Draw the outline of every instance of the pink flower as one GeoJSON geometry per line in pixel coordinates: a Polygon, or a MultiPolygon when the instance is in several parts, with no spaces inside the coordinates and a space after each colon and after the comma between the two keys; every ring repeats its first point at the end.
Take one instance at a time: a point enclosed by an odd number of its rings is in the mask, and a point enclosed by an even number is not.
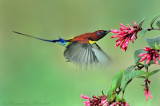
{"type": "Polygon", "coordinates": [[[144,62],[142,61],[146,60],[146,64],[147,64],[151,61],[154,60],[156,65],[160,65],[159,64],[157,60],[157,58],[158,58],[160,62],[160,53],[159,55],[160,50],[152,49],[148,47],[144,47],[146,48],[142,50],[147,51],[147,53],[143,53],[138,55],[138,57],[142,57],[140,61],[138,62],[144,62]]]}
{"type": "Polygon", "coordinates": [[[130,105],[126,102],[123,102],[123,106],[128,106],[130,105]]]}
{"type": "Polygon", "coordinates": [[[82,93],[81,98],[88,99],[87,101],[83,102],[85,105],[86,106],[90,106],[90,101],[89,100],[90,98],[85,95],[83,95],[82,93]]]}
{"type": "Polygon", "coordinates": [[[108,106],[107,97],[103,95],[98,96],[100,97],[93,96],[93,98],[90,98],[85,95],[84,96],[82,93],[81,98],[88,99],[88,100],[84,102],[85,106],[108,106]]]}
{"type": "Polygon", "coordinates": [[[149,87],[147,86],[145,90],[144,96],[145,94],[146,98],[146,102],[148,99],[148,95],[152,100],[152,96],[150,92],[149,91],[149,87]]]}
{"type": "Polygon", "coordinates": [[[120,44],[120,48],[124,51],[125,50],[126,51],[128,47],[129,43],[129,41],[132,41],[133,44],[135,39],[136,41],[137,37],[137,33],[142,30],[142,28],[138,28],[138,26],[134,20],[133,23],[134,24],[133,28],[128,24],[127,23],[128,27],[127,27],[120,23],[120,27],[121,25],[120,30],[121,31],[114,29],[111,30],[112,33],[116,33],[117,35],[112,36],[111,38],[117,38],[118,36],[118,39],[116,41],[116,46],[117,48],[120,44]]]}
{"type": "Polygon", "coordinates": [[[116,103],[113,103],[109,106],[128,106],[130,105],[126,102],[121,102],[123,103],[119,102],[114,102],[116,103]]]}

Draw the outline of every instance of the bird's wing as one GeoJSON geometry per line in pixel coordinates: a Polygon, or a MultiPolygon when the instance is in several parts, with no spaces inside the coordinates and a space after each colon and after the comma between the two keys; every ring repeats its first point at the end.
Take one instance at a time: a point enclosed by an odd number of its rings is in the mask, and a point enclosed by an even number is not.
{"type": "Polygon", "coordinates": [[[86,65],[96,63],[98,63],[98,60],[96,56],[94,51],[92,50],[92,46],[88,43],[82,43],[74,42],[70,44],[66,47],[66,48],[64,52],[64,57],[69,60],[69,61],[77,64],[81,66],[82,65],[86,65]]]}
{"type": "Polygon", "coordinates": [[[82,65],[87,65],[96,63],[100,63],[100,64],[104,63],[108,63],[110,59],[108,55],[107,57],[107,54],[95,43],[91,45],[92,44],[86,43],[82,43],[74,42],[70,44],[69,44],[66,48],[64,52],[64,57],[69,60],[69,61],[77,64],[81,66],[82,65]]]}
{"type": "Polygon", "coordinates": [[[92,46],[92,50],[93,50],[97,59],[99,63],[104,63],[104,64],[109,62],[110,60],[109,56],[95,43],[90,46],[92,46]]]}

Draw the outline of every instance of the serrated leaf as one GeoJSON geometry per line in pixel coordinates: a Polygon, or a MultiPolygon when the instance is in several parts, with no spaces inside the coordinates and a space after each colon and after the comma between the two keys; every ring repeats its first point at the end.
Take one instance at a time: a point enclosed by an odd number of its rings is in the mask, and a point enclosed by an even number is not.
{"type": "Polygon", "coordinates": [[[124,91],[127,85],[128,81],[129,81],[135,77],[146,74],[146,72],[139,70],[137,70],[132,72],[127,76],[126,76],[125,80],[122,85],[122,91],[124,91]]]}
{"type": "Polygon", "coordinates": [[[155,70],[149,73],[149,76],[151,76],[155,74],[160,71],[160,69],[156,70],[155,70]]]}
{"type": "Polygon", "coordinates": [[[160,36],[158,36],[154,38],[146,38],[146,40],[150,48],[154,48],[156,42],[158,46],[160,43],[160,36]]]}
{"type": "Polygon", "coordinates": [[[158,19],[160,15],[159,15],[155,17],[154,17],[152,21],[151,22],[150,26],[151,26],[152,29],[153,27],[154,22],[158,19]]]}
{"type": "Polygon", "coordinates": [[[144,21],[145,19],[145,18],[139,23],[141,24],[139,24],[137,29],[141,29],[144,21]]]}
{"type": "Polygon", "coordinates": [[[134,69],[136,65],[133,65],[129,67],[124,71],[125,76],[126,76],[134,69]]]}
{"type": "Polygon", "coordinates": [[[136,65],[140,63],[139,62],[141,58],[142,57],[138,57],[138,55],[142,53],[146,53],[147,52],[142,49],[139,49],[135,51],[134,56],[135,63],[136,65]]]}
{"type": "Polygon", "coordinates": [[[144,34],[149,30],[146,28],[144,29],[142,29],[141,32],[142,36],[146,35],[144,34]]]}

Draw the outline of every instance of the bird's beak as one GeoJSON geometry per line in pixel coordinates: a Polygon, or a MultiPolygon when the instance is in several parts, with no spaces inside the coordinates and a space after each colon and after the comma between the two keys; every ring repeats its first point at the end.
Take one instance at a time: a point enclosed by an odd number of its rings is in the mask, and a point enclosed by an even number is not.
{"type": "Polygon", "coordinates": [[[110,30],[106,31],[104,31],[105,35],[109,33],[110,32],[112,31],[110,30]]]}

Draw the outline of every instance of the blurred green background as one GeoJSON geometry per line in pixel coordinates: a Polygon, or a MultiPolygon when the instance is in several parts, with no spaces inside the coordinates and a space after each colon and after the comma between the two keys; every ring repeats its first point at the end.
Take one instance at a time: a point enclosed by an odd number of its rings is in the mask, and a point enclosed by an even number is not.
{"type": "MultiPolygon", "coordinates": [[[[0,0],[0,106],[83,106],[83,101],[86,101],[80,98],[81,93],[91,97],[93,95],[100,95],[102,89],[106,94],[110,86],[113,75],[117,72],[128,67],[130,65],[134,64],[133,54],[136,49],[143,48],[147,45],[144,38],[149,37],[153,37],[159,34],[159,31],[148,32],[143,38],[139,32],[137,41],[133,44],[130,43],[127,52],[123,52],[119,48],[115,48],[115,43],[116,39],[109,39],[113,34],[109,34],[104,38],[98,42],[99,46],[112,58],[112,62],[110,66],[106,67],[95,67],[81,68],[71,63],[66,62],[66,60],[63,56],[64,47],[54,44],[40,41],[12,33],[13,30],[43,38],[50,39],[57,39],[59,36],[63,38],[70,38],[74,36],[88,32],[92,32],[101,29],[118,29],[120,21],[126,25],[128,23],[132,25],[132,21],[136,21],[138,24],[146,16],[146,20],[143,26],[148,28],[151,19],[160,13],[160,0],[84,0],[0,0]]],[[[158,106],[160,98],[159,97],[160,93],[159,91],[160,83],[159,85],[160,79],[158,74],[150,78],[151,82],[150,89],[153,97],[152,101],[150,98],[146,103],[144,93],[144,87],[140,85],[145,83],[139,79],[134,80],[128,87],[125,94],[125,99],[129,102],[131,106],[158,106]]],[[[159,67],[155,65],[151,67],[155,69],[159,67]]]]}

